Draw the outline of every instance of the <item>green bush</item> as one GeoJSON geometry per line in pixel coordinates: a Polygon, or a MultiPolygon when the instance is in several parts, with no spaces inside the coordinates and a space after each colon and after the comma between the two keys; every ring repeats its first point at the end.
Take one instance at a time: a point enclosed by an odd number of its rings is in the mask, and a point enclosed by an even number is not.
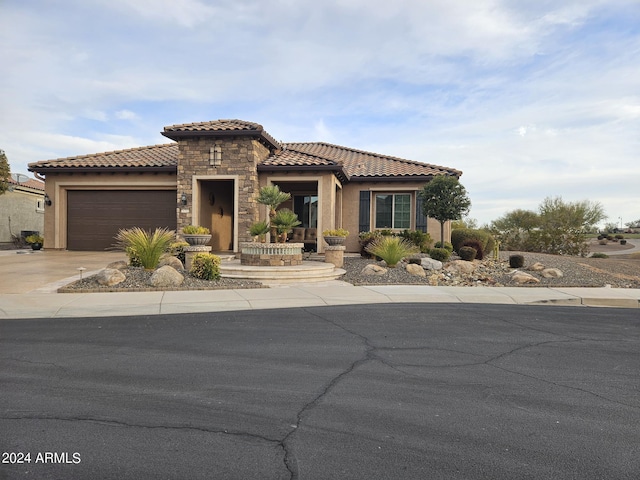
{"type": "Polygon", "coordinates": [[[511,268],[522,268],[524,265],[524,256],[522,255],[513,255],[509,256],[509,264],[511,268]]]}
{"type": "Polygon", "coordinates": [[[434,244],[434,248],[443,248],[449,251],[449,253],[452,253],[454,249],[453,244],[449,242],[443,242],[439,241],[434,244]]]}
{"type": "Polygon", "coordinates": [[[609,256],[603,253],[597,252],[598,253],[593,253],[591,256],[591,258],[599,258],[603,259],[605,258],[609,258],[609,256]]]}
{"type": "Polygon", "coordinates": [[[170,255],[177,257],[184,265],[186,261],[186,257],[185,248],[189,246],[188,242],[180,241],[172,242],[169,248],[170,255]]]}
{"type": "Polygon", "coordinates": [[[371,258],[371,254],[367,250],[368,246],[375,240],[381,236],[378,231],[371,231],[367,232],[359,232],[359,241],[361,249],[361,256],[367,258],[371,258]]]}
{"type": "MultiPolygon", "coordinates": [[[[466,240],[460,250],[461,250],[465,247],[470,247],[476,250],[476,254],[475,258],[479,260],[483,260],[484,256],[484,252],[483,245],[477,240],[466,240]]],[[[460,254],[459,250],[457,254],[460,254]]]]}
{"type": "Polygon", "coordinates": [[[462,260],[469,261],[473,261],[476,257],[477,253],[476,249],[470,246],[462,246],[459,251],[458,254],[462,260]]]}
{"type": "Polygon", "coordinates": [[[169,251],[171,245],[175,238],[175,232],[164,228],[156,228],[153,233],[146,231],[139,227],[134,227],[129,229],[120,229],[115,238],[116,242],[115,247],[125,251],[132,266],[141,266],[147,269],[156,269],[163,254],[169,251]]]}
{"type": "Polygon", "coordinates": [[[200,226],[190,225],[186,225],[182,230],[184,234],[191,235],[206,235],[210,234],[210,230],[208,228],[200,226]]]}
{"type": "Polygon", "coordinates": [[[624,235],[620,234],[616,234],[615,237],[615,238],[619,240],[624,238],[624,235]]]}
{"type": "Polygon", "coordinates": [[[398,235],[415,245],[419,248],[421,253],[428,253],[430,247],[432,243],[432,239],[429,233],[427,233],[417,230],[405,230],[398,235]]]}
{"type": "Polygon", "coordinates": [[[216,280],[220,278],[220,264],[221,260],[219,256],[209,253],[199,253],[193,256],[190,273],[194,277],[206,280],[216,280]]]}
{"type": "Polygon", "coordinates": [[[393,268],[405,257],[418,251],[417,247],[405,239],[394,236],[381,236],[370,243],[367,247],[367,251],[373,255],[380,258],[385,261],[388,267],[393,268]]]}
{"type": "Polygon", "coordinates": [[[465,242],[475,240],[481,244],[483,253],[493,251],[495,245],[495,241],[492,235],[488,232],[484,230],[474,229],[468,229],[456,229],[452,231],[451,238],[451,242],[455,251],[458,252],[461,247],[465,245],[465,242]]]}
{"type": "Polygon", "coordinates": [[[447,261],[450,257],[451,253],[452,252],[445,248],[434,248],[430,249],[429,254],[432,259],[437,260],[443,262],[447,261]]]}

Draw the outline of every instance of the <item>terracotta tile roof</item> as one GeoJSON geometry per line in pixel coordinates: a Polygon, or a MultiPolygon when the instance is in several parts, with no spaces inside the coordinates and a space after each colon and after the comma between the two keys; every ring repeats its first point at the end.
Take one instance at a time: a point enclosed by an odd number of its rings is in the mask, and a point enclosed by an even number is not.
{"type": "Polygon", "coordinates": [[[26,181],[19,183],[11,177],[8,178],[8,183],[14,185],[27,187],[33,189],[45,191],[45,185],[42,181],[35,179],[30,178],[26,181]]]}
{"type": "Polygon", "coordinates": [[[41,161],[29,164],[29,171],[41,172],[66,170],[71,168],[75,171],[81,169],[111,169],[134,168],[148,170],[164,170],[177,169],[178,144],[172,143],[101,153],[41,161]]]}
{"type": "Polygon", "coordinates": [[[234,135],[241,136],[246,135],[255,136],[263,140],[267,146],[273,149],[280,149],[281,145],[270,135],[264,129],[262,125],[252,122],[234,119],[222,119],[211,121],[190,123],[186,124],[178,124],[164,127],[163,135],[174,140],[185,137],[197,135],[199,136],[203,135],[218,136],[234,135]]]}
{"type": "Polygon", "coordinates": [[[304,162],[307,158],[313,158],[315,162],[331,162],[342,166],[347,177],[352,180],[361,179],[375,179],[393,177],[420,177],[438,175],[460,176],[462,172],[455,169],[369,152],[354,149],[320,142],[312,143],[286,143],[284,152],[278,153],[272,161],[278,162],[279,157],[284,156],[290,163],[294,157],[300,162],[304,162]]]}

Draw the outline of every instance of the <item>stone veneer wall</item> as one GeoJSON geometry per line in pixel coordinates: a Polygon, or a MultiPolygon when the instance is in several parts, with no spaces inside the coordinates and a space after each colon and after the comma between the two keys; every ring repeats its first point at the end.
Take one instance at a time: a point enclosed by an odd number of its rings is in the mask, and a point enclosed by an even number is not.
{"type": "Polygon", "coordinates": [[[187,225],[195,223],[193,219],[193,188],[192,181],[194,175],[237,175],[239,196],[237,210],[234,214],[238,219],[238,232],[235,232],[239,242],[248,241],[252,238],[248,232],[251,224],[258,220],[259,210],[254,198],[259,189],[257,165],[269,155],[269,150],[258,141],[249,137],[205,137],[187,138],[179,140],[179,152],[177,172],[177,199],[178,203],[183,192],[187,195],[187,207],[178,208],[177,226],[178,230],[187,225]],[[222,157],[221,165],[217,167],[209,165],[209,149],[216,144],[221,145],[222,157]]]}

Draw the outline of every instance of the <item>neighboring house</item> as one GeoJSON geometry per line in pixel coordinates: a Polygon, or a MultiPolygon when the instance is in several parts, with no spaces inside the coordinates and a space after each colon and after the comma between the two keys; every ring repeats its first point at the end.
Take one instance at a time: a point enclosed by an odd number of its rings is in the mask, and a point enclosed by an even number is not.
{"type": "Polygon", "coordinates": [[[45,184],[41,181],[29,178],[23,175],[18,176],[13,175],[8,179],[9,185],[8,190],[0,196],[0,246],[5,248],[14,246],[13,236],[20,237],[23,232],[44,232],[44,218],[45,206],[44,202],[45,184]],[[15,180],[20,178],[20,182],[15,180]]]}
{"type": "MultiPolygon", "coordinates": [[[[439,237],[439,222],[423,217],[417,192],[436,175],[460,176],[462,171],[323,143],[279,143],[258,124],[237,119],[167,126],[162,133],[175,143],[30,163],[29,170],[46,177],[46,190],[53,203],[46,208],[44,248],[78,250],[101,250],[113,244],[118,229],[136,226],[148,229],[162,226],[177,230],[189,224],[204,225],[212,230],[212,251],[238,251],[240,242],[252,240],[248,230],[253,222],[267,217],[267,207],[256,203],[255,197],[263,185],[276,184],[284,191],[292,194],[292,200],[280,206],[295,210],[305,228],[314,228],[318,231],[342,227],[352,232],[346,241],[347,251],[359,252],[358,233],[375,229],[420,229],[439,237]]],[[[318,251],[323,251],[324,245],[319,233],[318,251]]]]}

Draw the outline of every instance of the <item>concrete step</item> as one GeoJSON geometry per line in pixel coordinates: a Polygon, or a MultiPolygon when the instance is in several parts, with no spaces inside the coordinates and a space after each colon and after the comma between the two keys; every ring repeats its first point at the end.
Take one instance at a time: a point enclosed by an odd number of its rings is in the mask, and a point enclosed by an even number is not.
{"type": "Polygon", "coordinates": [[[338,279],[345,273],[345,270],[336,268],[333,264],[313,261],[304,261],[302,265],[290,266],[255,266],[241,265],[239,260],[221,262],[221,276],[227,278],[233,278],[259,281],[266,284],[287,283],[310,282],[321,282],[338,279]]]}

